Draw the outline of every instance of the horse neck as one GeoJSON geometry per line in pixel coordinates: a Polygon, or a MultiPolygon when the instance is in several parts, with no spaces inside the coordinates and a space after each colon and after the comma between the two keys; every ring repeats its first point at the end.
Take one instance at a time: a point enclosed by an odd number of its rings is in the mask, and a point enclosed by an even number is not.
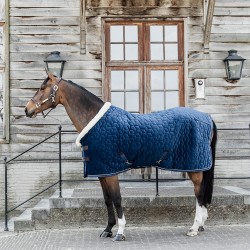
{"type": "Polygon", "coordinates": [[[66,111],[77,131],[80,133],[85,126],[92,120],[104,104],[102,100],[90,92],[83,88],[81,88],[75,84],[64,81],[60,82],[60,103],[64,106],[66,111]]]}

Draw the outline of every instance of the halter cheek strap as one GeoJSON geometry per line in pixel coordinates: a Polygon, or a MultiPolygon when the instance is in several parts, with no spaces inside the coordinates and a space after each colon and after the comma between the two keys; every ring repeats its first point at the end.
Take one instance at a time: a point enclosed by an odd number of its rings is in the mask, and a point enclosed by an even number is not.
{"type": "Polygon", "coordinates": [[[42,105],[43,104],[50,100],[52,100],[52,108],[48,111],[46,115],[45,115],[43,111],[41,112],[44,118],[56,107],[55,104],[55,96],[58,89],[58,86],[60,82],[62,79],[63,78],[59,78],[59,79],[55,85],[53,87],[52,92],[49,97],[40,102],[36,102],[33,98],[31,100],[36,104],[36,108],[40,108],[42,105]]]}

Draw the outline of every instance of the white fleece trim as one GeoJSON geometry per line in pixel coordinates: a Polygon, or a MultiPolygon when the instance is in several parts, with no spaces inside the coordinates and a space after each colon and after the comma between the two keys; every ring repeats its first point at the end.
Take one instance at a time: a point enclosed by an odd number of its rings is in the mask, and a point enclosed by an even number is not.
{"type": "Polygon", "coordinates": [[[108,110],[110,108],[111,104],[110,102],[106,102],[96,115],[87,125],[81,132],[78,136],[76,140],[76,145],[80,147],[81,147],[81,145],[80,140],[88,133],[90,129],[94,127],[96,124],[103,116],[108,110]]]}

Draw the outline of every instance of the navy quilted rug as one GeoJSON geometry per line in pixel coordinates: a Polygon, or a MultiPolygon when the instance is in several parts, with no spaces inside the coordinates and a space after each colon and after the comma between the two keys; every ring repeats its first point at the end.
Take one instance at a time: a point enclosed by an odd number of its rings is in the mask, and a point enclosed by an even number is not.
{"type": "Polygon", "coordinates": [[[113,106],[109,103],[106,103],[96,116],[78,136],[76,143],[82,147],[82,152],[84,163],[84,176],[111,176],[128,170],[134,168],[139,168],[147,166],[155,166],[165,170],[178,171],[204,171],[210,169],[212,165],[212,156],[210,144],[212,137],[212,131],[213,125],[211,117],[207,114],[188,108],[175,108],[151,114],[132,114],[117,107],[113,106]]]}

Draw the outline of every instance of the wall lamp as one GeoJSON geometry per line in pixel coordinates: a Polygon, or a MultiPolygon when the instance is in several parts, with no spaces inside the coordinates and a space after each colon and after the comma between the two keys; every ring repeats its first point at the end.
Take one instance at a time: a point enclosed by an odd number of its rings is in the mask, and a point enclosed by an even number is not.
{"type": "Polygon", "coordinates": [[[49,72],[58,77],[62,77],[64,66],[64,65],[66,61],[62,57],[61,59],[60,52],[58,51],[54,51],[50,53],[44,61],[46,65],[46,68],[49,72]]]}
{"type": "Polygon", "coordinates": [[[229,54],[224,60],[227,75],[227,79],[230,80],[238,80],[240,79],[242,74],[242,70],[245,59],[238,55],[236,50],[229,50],[228,52],[229,54]]]}

